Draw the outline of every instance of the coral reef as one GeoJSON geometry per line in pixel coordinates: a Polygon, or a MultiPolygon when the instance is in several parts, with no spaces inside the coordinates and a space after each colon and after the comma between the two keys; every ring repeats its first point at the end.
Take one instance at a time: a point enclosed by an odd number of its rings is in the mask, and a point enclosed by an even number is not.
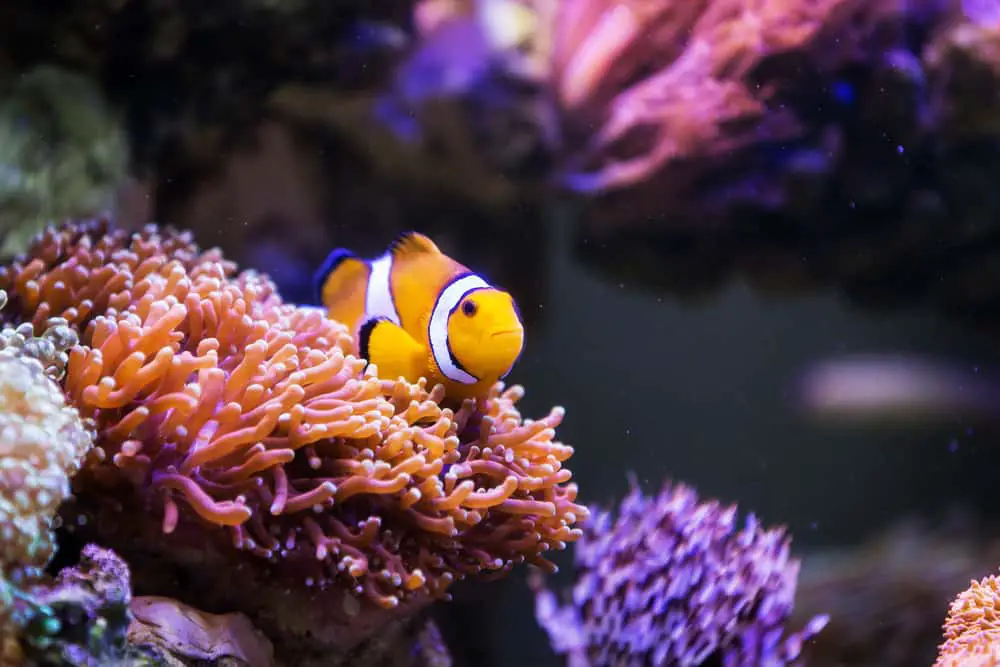
{"type": "MultiPolygon", "coordinates": [[[[997,99],[981,91],[997,90],[997,26],[957,0],[833,0],[772,3],[719,0],[655,4],[608,0],[519,0],[346,3],[335,10],[310,3],[243,0],[207,11],[174,1],[157,3],[90,0],[53,10],[18,1],[3,7],[0,25],[19,27],[1,39],[0,63],[19,73],[53,58],[101,82],[105,95],[126,116],[134,162],[156,218],[181,223],[204,242],[221,243],[230,258],[268,270],[288,298],[307,300],[300,278],[352,219],[369,219],[381,242],[420,219],[423,232],[464,226],[474,216],[488,232],[466,231],[463,246],[538,232],[535,215],[552,179],[571,187],[588,206],[578,228],[579,254],[602,273],[677,293],[704,292],[741,273],[762,290],[809,289],[831,283],[863,303],[929,298],[964,317],[988,319],[998,296],[980,279],[995,272],[990,241],[1000,207],[989,184],[996,180],[997,99]],[[386,99],[405,102],[399,116],[416,125],[415,138],[402,136],[380,110],[386,99]]],[[[535,283],[546,262],[534,260],[502,279],[526,305],[535,292],[514,283],[535,283]]]]}
{"type": "MultiPolygon", "coordinates": [[[[129,566],[115,553],[92,544],[84,547],[78,564],[61,570],[55,578],[38,579],[22,590],[18,603],[25,613],[16,638],[9,633],[0,634],[0,665],[60,665],[78,667],[102,667],[113,665],[136,667],[192,667],[209,664],[231,667],[278,667],[300,663],[276,658],[272,643],[250,623],[247,617],[241,613],[209,614],[174,599],[157,596],[132,596],[129,566]]],[[[379,630],[377,641],[365,651],[351,655],[351,667],[450,667],[450,660],[433,623],[421,618],[416,621],[394,622],[379,630]]]]}
{"type": "Polygon", "coordinates": [[[54,60],[103,82],[108,98],[123,112],[132,142],[133,158],[141,173],[151,168],[163,174],[183,162],[186,168],[198,170],[217,163],[218,154],[228,152],[253,122],[264,96],[279,80],[306,79],[345,89],[360,85],[375,75],[375,59],[363,57],[349,28],[360,19],[406,23],[410,6],[405,2],[346,0],[335,7],[294,0],[242,0],[209,8],[177,0],[158,2],[111,0],[60,1],[44,6],[18,0],[0,7],[0,69],[18,72],[54,60]],[[155,80],[156,86],[134,84],[155,80]]]}
{"type": "Polygon", "coordinates": [[[941,638],[941,614],[956,591],[1000,560],[1000,540],[983,537],[995,533],[993,527],[962,512],[951,514],[935,525],[916,520],[903,521],[878,534],[857,548],[824,549],[805,553],[799,577],[792,623],[801,625],[818,612],[828,614],[831,622],[804,649],[805,662],[811,667],[836,667],[843,664],[858,667],[906,667],[931,664],[941,638]]]}
{"type": "Polygon", "coordinates": [[[905,2],[840,0],[780,3],[780,17],[762,4],[719,0],[641,10],[628,3],[564,3],[563,12],[580,7],[590,30],[571,28],[563,50],[571,47],[561,86],[581,99],[564,120],[570,149],[567,183],[588,196],[577,233],[577,250],[589,266],[614,280],[684,295],[710,293],[739,275],[761,291],[780,294],[833,286],[861,305],[933,304],[951,315],[995,327],[994,250],[1000,204],[993,187],[1000,163],[997,138],[998,25],[964,16],[959,0],[905,2]],[[590,122],[606,129],[592,134],[590,122]]]}
{"type": "Polygon", "coordinates": [[[807,75],[814,93],[820,93],[828,78],[853,65],[875,66],[883,50],[902,46],[901,25],[928,23],[943,15],[939,1],[914,2],[841,0],[778,3],[737,0],[701,0],[680,5],[670,3],[648,4],[611,0],[582,0],[562,4],[551,20],[552,65],[547,79],[561,117],[562,147],[567,152],[567,183],[575,190],[598,193],[634,186],[669,188],[671,193],[697,184],[705,159],[725,157],[736,150],[800,138],[810,133],[812,121],[793,94],[807,75]]]}
{"type": "MultiPolygon", "coordinates": [[[[80,345],[72,349],[64,384],[71,402],[97,426],[96,447],[74,482],[77,532],[98,531],[101,543],[115,548],[133,563],[129,531],[163,530],[140,541],[154,549],[172,544],[171,534],[188,546],[173,551],[175,562],[196,544],[203,563],[224,552],[247,568],[291,578],[302,595],[335,599],[341,626],[326,617],[310,637],[348,651],[380,625],[351,622],[363,612],[377,619],[379,609],[410,613],[466,576],[500,575],[521,561],[546,566],[545,552],[562,549],[581,534],[572,524],[587,514],[563,465],[574,450],[553,440],[563,410],[556,408],[545,419],[523,421],[515,407],[522,389],[497,387],[479,409],[470,401],[455,410],[440,405],[441,394],[424,386],[381,380],[362,361],[344,353],[350,342],[346,329],[317,310],[283,304],[267,277],[249,271],[234,276],[235,267],[215,251],[200,252],[188,236],[150,226],[136,235],[110,230],[102,220],[49,229],[21,256],[0,270],[0,286],[10,292],[9,313],[41,329],[51,316],[60,316],[80,331],[80,345]]],[[[230,593],[228,600],[273,639],[287,630],[293,613],[277,620],[260,600],[238,608],[240,593],[230,593]]],[[[248,588],[246,570],[232,588],[248,588]]],[[[299,650],[319,649],[300,637],[299,650]]],[[[319,615],[322,604],[298,612],[319,615]]],[[[211,595],[209,586],[194,595],[211,595]]]]}
{"type": "MultiPolygon", "coordinates": [[[[45,375],[58,382],[63,379],[68,361],[70,348],[78,343],[78,337],[76,332],[64,318],[53,317],[46,321],[43,333],[39,336],[34,335],[35,327],[31,323],[15,327],[7,326],[0,329],[0,350],[7,350],[41,362],[45,375]]],[[[7,301],[7,293],[0,289],[0,312],[7,301]]]]}
{"type": "Polygon", "coordinates": [[[92,545],[84,547],[79,565],[62,569],[53,582],[42,581],[31,587],[27,597],[31,606],[31,614],[21,633],[24,665],[72,665],[76,667],[101,667],[107,665],[157,665],[154,655],[127,644],[127,633],[132,617],[129,610],[131,595],[128,566],[111,551],[92,545]]]}
{"type": "MultiPolygon", "coordinates": [[[[87,109],[114,108],[129,135],[130,179],[120,189],[137,190],[137,214],[117,202],[116,220],[138,227],[149,219],[167,220],[191,231],[201,243],[221,246],[230,259],[268,272],[286,299],[303,304],[312,298],[308,277],[334,243],[363,250],[367,241],[377,247],[415,224],[438,238],[457,233],[451,249],[516,293],[528,320],[539,317],[536,285],[547,266],[541,259],[542,232],[528,221],[537,214],[518,182],[484,163],[484,152],[497,153],[503,165],[541,160],[535,126],[537,94],[522,106],[520,96],[511,101],[511,113],[499,113],[507,94],[481,96],[470,110],[450,100],[435,99],[417,113],[430,139],[414,145],[398,139],[374,117],[374,103],[381,92],[395,86],[409,54],[421,50],[424,40],[412,29],[412,2],[340,2],[334,7],[293,0],[243,0],[207,8],[173,0],[87,0],[44,5],[17,0],[0,7],[0,75],[15,76],[54,64],[99,83],[103,97],[87,109]],[[480,244],[481,230],[465,223],[473,216],[525,260],[515,269],[480,244]],[[519,242],[511,231],[533,237],[530,243],[519,242]],[[350,221],[369,220],[363,231],[350,221]],[[490,126],[469,131],[475,122],[490,126]]],[[[37,218],[59,220],[65,214],[92,215],[88,210],[55,209],[37,218]]],[[[51,117],[65,101],[54,97],[40,112],[51,117]]],[[[65,185],[48,204],[71,198],[72,191],[65,185]]],[[[15,247],[28,238],[18,233],[15,247]]]]}
{"type": "Polygon", "coordinates": [[[797,664],[803,644],[827,625],[827,616],[815,616],[800,633],[784,634],[792,609],[799,563],[789,555],[789,540],[781,528],[763,530],[753,514],[748,515],[743,530],[736,529],[736,506],[723,507],[717,501],[701,502],[692,488],[666,482],[657,497],[644,497],[633,479],[631,492],[620,504],[617,519],[608,512],[595,512],[575,550],[576,580],[569,603],[560,607],[554,592],[544,589],[538,577],[531,583],[536,593],[536,618],[549,635],[554,651],[565,656],[573,667],[593,665],[721,665],[738,666],[797,664]]]}
{"type": "Polygon", "coordinates": [[[970,587],[959,595],[951,604],[944,626],[945,642],[941,645],[938,659],[933,667],[993,667],[1000,664],[1000,627],[998,611],[1000,604],[1000,579],[994,575],[978,581],[972,581],[970,587]]]}
{"type": "Polygon", "coordinates": [[[61,390],[46,373],[46,363],[51,374],[57,375],[67,345],[73,341],[63,324],[46,322],[47,330],[42,338],[27,337],[6,327],[0,332],[0,481],[0,633],[25,620],[19,599],[21,589],[39,576],[53,554],[55,548],[52,530],[58,507],[70,494],[69,479],[78,469],[92,445],[92,433],[74,408],[67,406],[61,390]]]}
{"type": "MultiPolygon", "coordinates": [[[[58,1],[45,5],[17,0],[0,6],[0,80],[16,78],[37,68],[54,65],[99,83],[102,100],[96,100],[78,115],[82,122],[91,116],[91,110],[110,106],[121,119],[128,136],[129,170],[137,181],[146,214],[124,214],[138,225],[154,217],[190,228],[203,243],[222,244],[229,257],[273,272],[280,284],[290,264],[300,266],[321,262],[324,248],[334,241],[327,228],[330,210],[311,212],[311,202],[326,203],[329,190],[337,191],[341,208],[345,188],[330,187],[321,164],[311,169],[317,142],[307,137],[292,137],[307,144],[296,156],[296,169],[277,165],[265,188],[232,182],[234,175],[245,175],[247,161],[260,153],[260,125],[266,125],[265,99],[276,85],[305,81],[328,90],[350,91],[385,79],[398,56],[394,49],[377,44],[364,28],[369,25],[406,25],[410,8],[407,2],[345,0],[333,6],[293,0],[241,0],[209,8],[183,1],[109,0],[58,1]],[[271,245],[270,257],[242,251],[241,238],[260,239],[258,223],[271,227],[277,218],[286,233],[262,240],[260,245],[271,245]],[[221,197],[222,206],[237,204],[238,210],[205,210],[205,200],[227,192],[227,185],[240,191],[235,197],[221,197]],[[308,174],[318,172],[322,178],[309,179],[308,174]]],[[[91,209],[55,210],[46,221],[62,219],[61,215],[95,215],[91,209]]],[[[74,188],[58,192],[48,205],[69,199],[77,184],[63,183],[74,188]]],[[[285,297],[306,300],[288,288],[301,286],[281,284],[285,297]]],[[[38,111],[48,118],[59,111],[45,106],[38,111]]],[[[15,138],[38,145],[39,136],[15,138]]],[[[357,163],[353,161],[353,182],[357,182],[357,163]]],[[[64,101],[57,97],[50,100],[56,107],[64,101]]]]}
{"type": "Polygon", "coordinates": [[[274,667],[273,650],[269,642],[240,614],[215,615],[202,612],[169,598],[132,597],[130,572],[126,563],[112,551],[91,544],[83,547],[78,565],[63,568],[56,577],[36,580],[22,592],[20,603],[27,611],[15,644],[8,642],[1,663],[5,665],[59,665],[79,667],[101,667],[112,665],[135,667],[181,667],[208,663],[233,667],[274,667]]]}

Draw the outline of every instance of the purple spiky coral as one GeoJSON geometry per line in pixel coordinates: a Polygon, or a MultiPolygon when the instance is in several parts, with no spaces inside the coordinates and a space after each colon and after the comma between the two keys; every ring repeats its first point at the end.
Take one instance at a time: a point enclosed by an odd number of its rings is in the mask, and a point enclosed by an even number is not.
{"type": "Polygon", "coordinates": [[[803,643],[827,625],[827,616],[816,616],[800,632],[788,634],[785,628],[792,611],[800,561],[790,557],[790,540],[783,526],[764,530],[755,515],[749,514],[741,531],[736,529],[736,505],[724,507],[717,501],[701,502],[692,487],[666,482],[656,498],[643,495],[633,480],[632,489],[620,505],[617,520],[607,511],[595,511],[575,549],[577,576],[570,602],[561,607],[553,592],[543,587],[540,575],[533,575],[537,620],[547,632],[554,650],[567,658],[570,667],[655,666],[687,667],[717,665],[728,667],[773,667],[798,664],[803,643]]]}

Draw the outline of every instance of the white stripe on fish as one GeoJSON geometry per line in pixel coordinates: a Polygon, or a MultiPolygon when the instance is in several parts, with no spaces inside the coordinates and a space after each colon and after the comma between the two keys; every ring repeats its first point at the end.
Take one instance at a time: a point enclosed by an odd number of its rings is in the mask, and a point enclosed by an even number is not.
{"type": "Polygon", "coordinates": [[[428,325],[428,336],[433,357],[441,372],[450,380],[464,384],[475,384],[479,379],[460,368],[456,363],[451,351],[448,336],[448,321],[451,314],[468,294],[473,291],[491,287],[484,279],[475,274],[466,274],[453,281],[442,290],[434,306],[428,325]]]}
{"type": "Polygon", "coordinates": [[[366,293],[365,314],[364,320],[369,321],[376,318],[384,318],[396,324],[401,326],[400,318],[393,298],[391,285],[392,265],[392,255],[387,253],[370,262],[370,274],[366,293]]]}

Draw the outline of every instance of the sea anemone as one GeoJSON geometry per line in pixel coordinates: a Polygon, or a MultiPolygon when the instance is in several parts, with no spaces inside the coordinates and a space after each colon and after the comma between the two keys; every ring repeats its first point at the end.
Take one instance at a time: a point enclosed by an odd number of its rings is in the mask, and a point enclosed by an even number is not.
{"type": "Polygon", "coordinates": [[[269,278],[249,271],[234,277],[235,267],[214,250],[202,253],[187,235],[150,226],[131,236],[97,220],[46,230],[21,257],[0,270],[0,286],[9,289],[13,313],[37,330],[54,315],[80,330],[80,344],[71,351],[64,386],[72,403],[97,425],[96,447],[74,482],[81,503],[114,499],[122,511],[138,509],[169,533],[195,525],[215,536],[227,534],[232,548],[259,557],[261,565],[295,572],[302,586],[320,590],[336,586],[388,610],[405,600],[443,597],[451,583],[467,576],[502,574],[521,561],[549,567],[545,552],[562,549],[581,535],[572,525],[588,511],[574,502],[577,491],[564,464],[574,449],[553,440],[564,411],[557,407],[539,421],[522,420],[514,406],[524,390],[497,385],[480,408],[468,401],[458,410],[441,407],[441,389],[378,378],[374,368],[347,353],[353,343],[345,327],[317,310],[283,303],[269,278]]]}
{"type": "Polygon", "coordinates": [[[799,562],[789,556],[790,541],[782,527],[763,530],[754,514],[748,514],[743,530],[735,530],[736,506],[722,507],[718,501],[700,502],[692,487],[666,482],[657,498],[644,496],[633,481],[631,493],[621,502],[617,519],[605,511],[595,512],[575,550],[577,575],[570,602],[560,607],[555,594],[542,586],[539,574],[531,582],[536,594],[536,618],[549,635],[554,651],[567,657],[571,667],[648,665],[690,667],[713,664],[735,667],[797,664],[804,642],[821,630],[828,622],[827,616],[815,616],[800,633],[785,634],[793,606],[799,562]]]}

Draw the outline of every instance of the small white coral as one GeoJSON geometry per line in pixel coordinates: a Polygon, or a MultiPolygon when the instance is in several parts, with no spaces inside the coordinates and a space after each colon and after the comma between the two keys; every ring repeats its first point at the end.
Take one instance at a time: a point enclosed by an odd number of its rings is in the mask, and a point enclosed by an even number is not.
{"type": "Polygon", "coordinates": [[[13,570],[44,567],[53,553],[52,522],[60,503],[70,495],[69,479],[79,468],[83,457],[92,445],[92,437],[75,409],[67,405],[62,391],[46,374],[42,363],[25,355],[19,348],[0,350],[0,574],[10,575],[13,570]]]}

